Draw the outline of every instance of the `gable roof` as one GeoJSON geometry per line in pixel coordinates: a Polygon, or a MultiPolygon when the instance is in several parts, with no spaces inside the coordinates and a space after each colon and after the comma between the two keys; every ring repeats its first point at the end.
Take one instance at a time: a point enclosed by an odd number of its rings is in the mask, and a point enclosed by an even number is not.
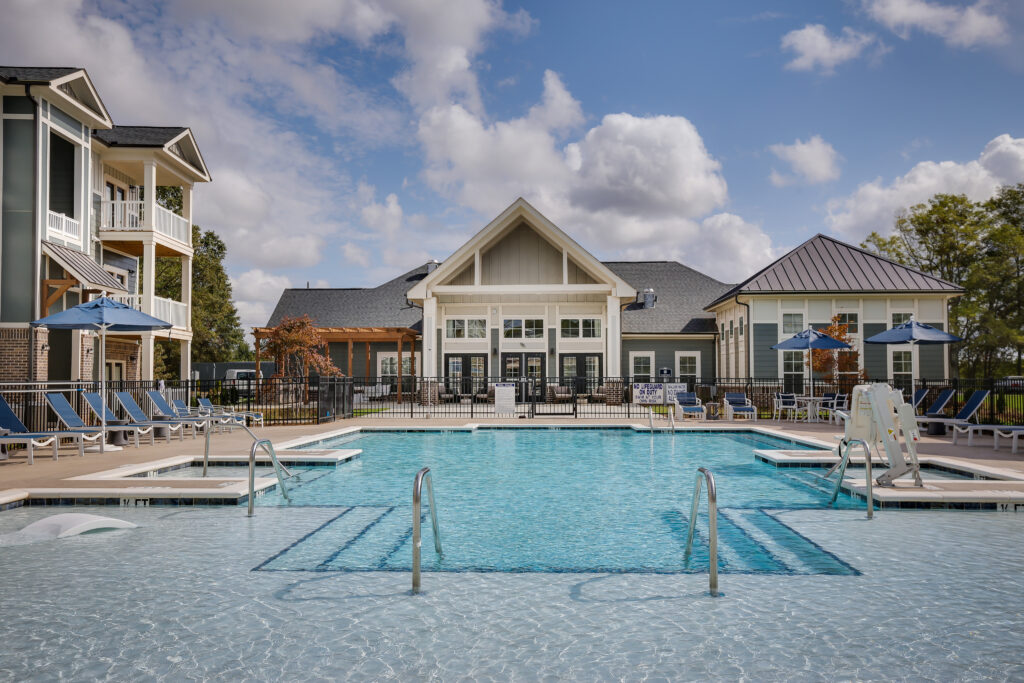
{"type": "Polygon", "coordinates": [[[408,327],[421,332],[422,309],[409,305],[406,300],[406,292],[427,274],[427,265],[424,264],[374,288],[320,289],[307,289],[297,288],[284,290],[268,322],[267,327],[277,326],[285,316],[309,315],[319,327],[408,327]]]}
{"type": "Polygon", "coordinates": [[[612,284],[612,295],[622,297],[635,297],[635,292],[629,285],[554,224],[523,198],[519,197],[497,217],[464,244],[435,270],[408,292],[410,298],[420,300],[426,297],[428,287],[436,286],[447,278],[456,275],[467,263],[478,249],[485,249],[498,237],[524,220],[543,238],[556,248],[565,250],[575,262],[597,280],[606,280],[612,284]]]}
{"type": "Polygon", "coordinates": [[[147,147],[162,147],[176,138],[188,129],[184,127],[132,126],[116,125],[108,130],[94,130],[94,136],[109,146],[147,147]]]}
{"type": "Polygon", "coordinates": [[[726,292],[705,307],[709,309],[738,294],[803,293],[835,292],[846,293],[879,292],[896,293],[921,292],[958,294],[963,291],[960,287],[934,276],[825,235],[818,234],[792,250],[751,277],[726,292]]]}
{"type": "Polygon", "coordinates": [[[93,128],[105,129],[113,125],[109,114],[85,69],[78,67],[44,67],[0,66],[0,82],[48,88],[47,97],[61,108],[77,112],[74,117],[86,123],[93,128]]]}
{"type": "Polygon", "coordinates": [[[704,311],[704,304],[730,289],[731,285],[723,283],[675,261],[658,261],[654,262],[605,262],[606,266],[629,283],[640,293],[647,288],[653,289],[657,299],[654,308],[644,309],[642,304],[632,303],[622,309],[621,320],[622,334],[648,333],[675,334],[715,333],[716,329],[715,315],[704,311]]]}
{"type": "Polygon", "coordinates": [[[49,84],[53,81],[73,73],[84,70],[78,67],[24,67],[0,66],[0,79],[9,82],[17,82],[39,84],[49,84]]]}

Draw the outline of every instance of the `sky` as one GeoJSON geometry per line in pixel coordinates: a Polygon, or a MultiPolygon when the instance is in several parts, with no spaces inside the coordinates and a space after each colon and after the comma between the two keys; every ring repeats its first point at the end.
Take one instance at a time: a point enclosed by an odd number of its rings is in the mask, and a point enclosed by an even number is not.
{"type": "Polygon", "coordinates": [[[196,189],[193,221],[220,234],[228,246],[227,266],[243,326],[264,325],[284,287],[372,287],[432,258],[443,260],[521,195],[594,254],[604,260],[677,260],[726,282],[737,282],[819,231],[858,244],[872,231],[891,232],[897,212],[946,191],[985,200],[1001,185],[1024,182],[1024,7],[1020,0],[750,0],[667,2],[425,0],[1,0],[0,64],[86,67],[116,124],[184,125],[191,126],[214,180],[196,189]]]}

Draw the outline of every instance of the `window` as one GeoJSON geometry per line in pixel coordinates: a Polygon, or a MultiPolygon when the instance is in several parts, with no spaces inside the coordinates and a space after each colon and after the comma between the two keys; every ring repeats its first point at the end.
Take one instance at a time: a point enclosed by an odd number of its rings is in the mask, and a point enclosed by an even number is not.
{"type": "Polygon", "coordinates": [[[486,319],[448,319],[446,322],[446,338],[453,339],[461,339],[465,338],[478,339],[486,338],[486,319]]]}
{"type": "Polygon", "coordinates": [[[676,352],[676,372],[678,381],[687,383],[688,389],[692,391],[697,382],[700,362],[700,356],[699,352],[676,352]]]}
{"type": "Polygon", "coordinates": [[[722,323],[721,324],[721,333],[720,335],[724,341],[725,338],[725,334],[726,334],[725,330],[725,326],[724,322],[722,323]]]}
{"type": "Polygon", "coordinates": [[[729,339],[731,340],[734,336],[734,321],[730,319],[729,324],[729,339]]]}
{"type": "Polygon", "coordinates": [[[588,379],[598,379],[600,376],[600,356],[589,355],[584,358],[585,364],[585,374],[588,379]]]}
{"type": "MultiPolygon", "coordinates": [[[[390,377],[397,377],[398,372],[397,357],[397,353],[378,354],[379,364],[379,377],[383,378],[390,377]]],[[[403,353],[402,362],[402,374],[404,378],[412,375],[412,360],[408,353],[403,353]]],[[[419,356],[419,352],[417,352],[417,368],[420,369],[419,356]]]]}
{"type": "Polygon", "coordinates": [[[783,351],[783,376],[784,392],[790,393],[802,394],[804,381],[804,351],[783,351]]]}
{"type": "Polygon", "coordinates": [[[892,350],[892,376],[894,388],[903,389],[905,396],[909,396],[908,390],[910,389],[912,379],[913,363],[912,352],[908,350],[892,350]]]}
{"type": "Polygon", "coordinates": [[[838,313],[838,323],[847,326],[847,332],[850,334],[859,334],[859,321],[857,313],[838,313]]]}
{"type": "Polygon", "coordinates": [[[446,327],[446,338],[465,338],[465,320],[447,320],[446,327]]]}
{"type": "Polygon", "coordinates": [[[783,313],[783,334],[793,335],[804,330],[803,313],[783,313]]]}
{"type": "Polygon", "coordinates": [[[581,323],[582,329],[582,337],[587,338],[601,338],[601,321],[598,319],[582,319],[581,323]]]}
{"type": "Polygon", "coordinates": [[[506,319],[504,322],[504,338],[523,338],[523,323],[522,319],[506,319]]]}
{"type": "Polygon", "coordinates": [[[568,318],[561,320],[560,329],[560,336],[563,338],[601,338],[601,319],[594,318],[572,319],[568,318]]]}
{"type": "Polygon", "coordinates": [[[561,322],[561,338],[578,338],[580,335],[580,321],[577,319],[563,319],[561,322]]]}
{"type": "Polygon", "coordinates": [[[744,334],[744,320],[742,316],[739,318],[738,333],[740,338],[742,338],[744,334]]]}
{"type": "Polygon", "coordinates": [[[905,323],[909,321],[912,316],[912,313],[906,312],[893,312],[892,315],[892,327],[896,327],[905,323]]]}
{"type": "Polygon", "coordinates": [[[544,337],[544,323],[543,319],[526,319],[524,322],[524,336],[527,338],[534,338],[539,339],[544,337]]]}
{"type": "Polygon", "coordinates": [[[632,382],[650,382],[652,379],[652,373],[654,362],[654,352],[630,352],[630,364],[632,372],[632,382]]]}

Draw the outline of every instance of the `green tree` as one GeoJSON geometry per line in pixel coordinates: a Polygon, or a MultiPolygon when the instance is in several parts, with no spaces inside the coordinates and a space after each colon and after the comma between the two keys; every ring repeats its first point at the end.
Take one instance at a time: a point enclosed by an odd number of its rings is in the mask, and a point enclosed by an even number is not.
{"type": "Polygon", "coordinates": [[[1000,337],[1005,347],[1011,351],[1011,357],[1006,360],[1005,367],[996,371],[1008,375],[1011,368],[1016,375],[1024,374],[1024,183],[1013,186],[1004,186],[984,206],[989,213],[990,227],[986,258],[988,266],[987,276],[992,282],[991,287],[1001,294],[994,303],[997,307],[994,333],[1000,337]]]}
{"type": "MultiPolygon", "coordinates": [[[[191,362],[206,362],[232,360],[252,360],[253,350],[246,341],[232,297],[232,288],[223,265],[227,247],[215,232],[202,230],[198,225],[192,225],[192,244],[194,252],[192,262],[192,329],[191,362]]],[[[155,277],[155,295],[179,300],[181,289],[181,261],[177,258],[157,258],[155,277]]],[[[179,345],[158,343],[154,371],[156,377],[173,378],[178,376],[179,345]]],[[[182,205],[181,190],[176,187],[159,187],[157,199],[164,208],[180,213],[182,205]]]]}

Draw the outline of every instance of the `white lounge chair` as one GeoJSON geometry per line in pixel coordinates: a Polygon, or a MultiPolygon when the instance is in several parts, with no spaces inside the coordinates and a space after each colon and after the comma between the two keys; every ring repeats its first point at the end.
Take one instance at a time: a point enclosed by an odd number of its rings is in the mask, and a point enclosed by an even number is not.
{"type": "Polygon", "coordinates": [[[740,417],[750,420],[757,421],[757,410],[743,392],[726,392],[723,401],[723,406],[725,413],[725,418],[729,420],[734,420],[740,417]]]}

